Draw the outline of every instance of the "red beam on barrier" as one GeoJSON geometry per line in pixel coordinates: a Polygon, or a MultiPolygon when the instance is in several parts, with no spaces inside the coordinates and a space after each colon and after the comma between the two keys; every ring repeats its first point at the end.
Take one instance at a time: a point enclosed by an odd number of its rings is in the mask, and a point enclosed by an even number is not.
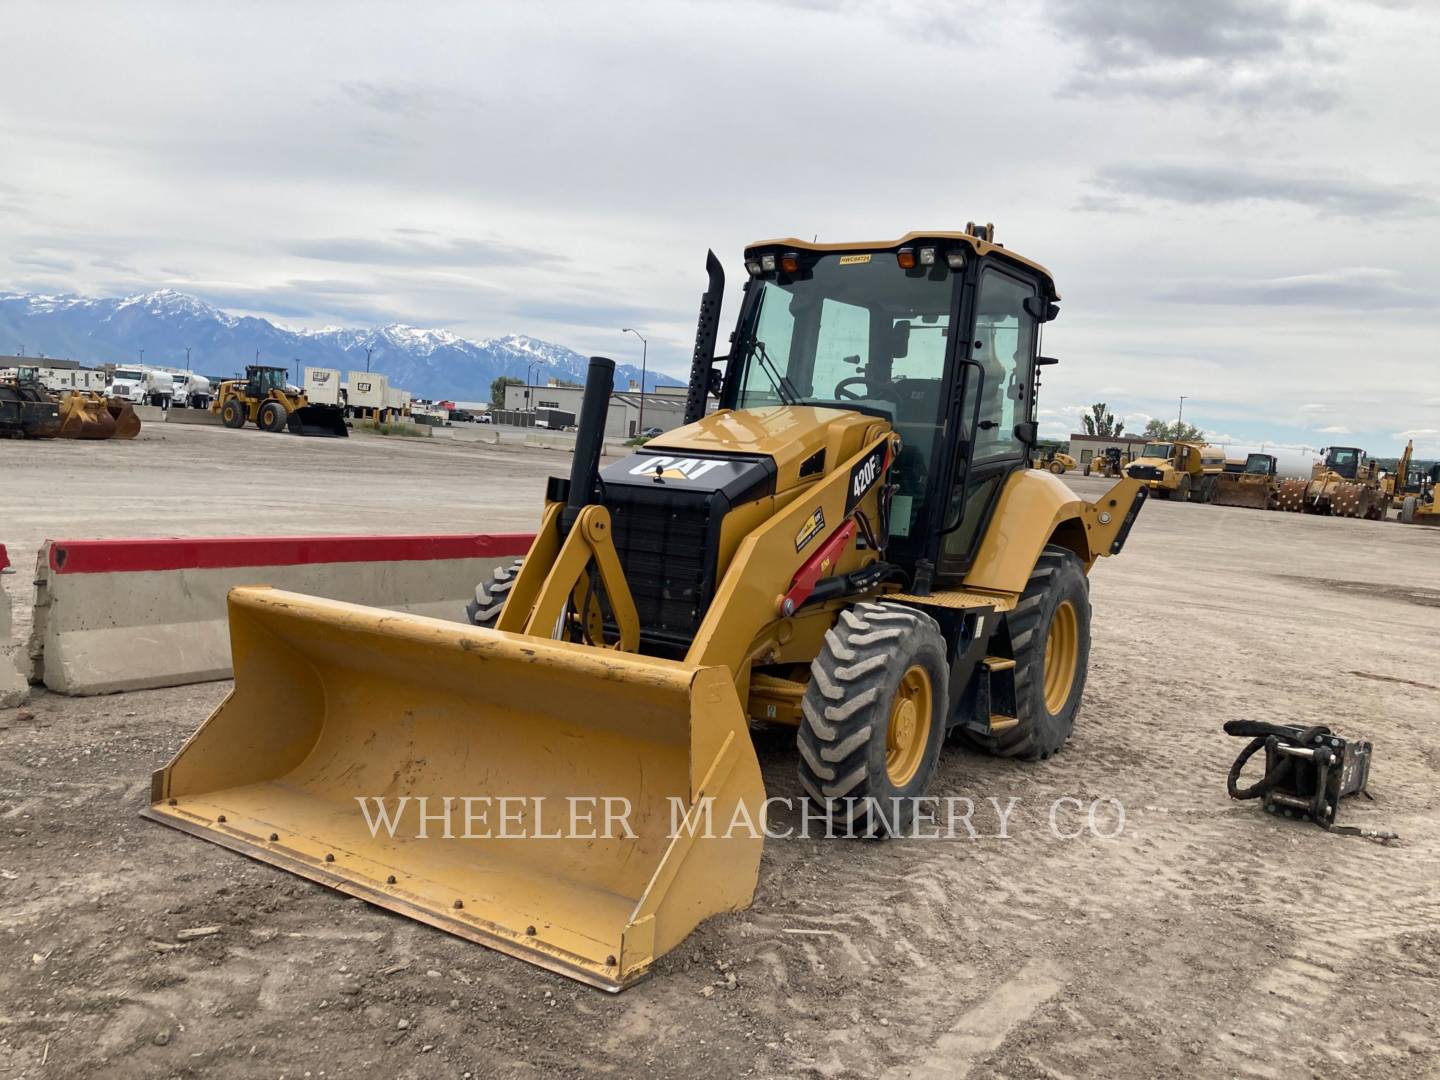
{"type": "Polygon", "coordinates": [[[502,534],[380,535],[354,536],[158,538],[49,541],[49,567],[56,573],[105,573],[356,562],[392,562],[518,556],[528,552],[534,534],[502,534]]]}
{"type": "Polygon", "coordinates": [[[8,568],[10,564],[8,553],[4,544],[0,544],[0,572],[8,568]]]}

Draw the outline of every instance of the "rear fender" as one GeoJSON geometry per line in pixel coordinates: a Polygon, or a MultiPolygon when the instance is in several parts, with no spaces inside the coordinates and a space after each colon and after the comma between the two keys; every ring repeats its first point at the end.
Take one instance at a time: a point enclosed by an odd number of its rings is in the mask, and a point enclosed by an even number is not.
{"type": "Polygon", "coordinates": [[[1053,543],[1075,553],[1088,572],[1098,557],[1118,553],[1145,498],[1144,482],[1123,478],[1094,503],[1076,497],[1065,483],[1049,472],[1026,469],[1014,472],[1006,482],[974,562],[963,583],[969,588],[1016,594],[1023,591],[1044,547],[1053,543]]]}

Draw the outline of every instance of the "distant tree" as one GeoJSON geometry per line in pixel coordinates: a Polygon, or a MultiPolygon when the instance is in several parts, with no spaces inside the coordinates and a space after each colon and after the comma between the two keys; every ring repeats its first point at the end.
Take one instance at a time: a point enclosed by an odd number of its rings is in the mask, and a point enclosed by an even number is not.
{"type": "Polygon", "coordinates": [[[1157,441],[1179,441],[1204,442],[1205,432],[1198,427],[1181,421],[1167,422],[1157,419],[1152,419],[1147,422],[1144,434],[1149,439],[1157,441]]]}
{"type": "Polygon", "coordinates": [[[563,378],[557,378],[554,384],[558,387],[582,388],[584,384],[581,382],[563,378]]]}
{"type": "Polygon", "coordinates": [[[498,410],[505,410],[505,387],[510,386],[519,386],[524,385],[524,380],[516,377],[502,375],[492,381],[490,388],[492,406],[498,410]]]}
{"type": "Polygon", "coordinates": [[[1082,422],[1087,435],[1111,438],[1120,438],[1124,431],[1124,423],[1109,412],[1107,403],[1093,403],[1090,413],[1082,416],[1082,422]]]}

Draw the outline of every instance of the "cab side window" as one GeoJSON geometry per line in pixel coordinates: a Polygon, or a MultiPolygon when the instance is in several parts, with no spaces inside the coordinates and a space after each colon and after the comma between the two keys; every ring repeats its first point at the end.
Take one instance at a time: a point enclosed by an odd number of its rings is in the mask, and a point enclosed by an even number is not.
{"type": "MultiPolygon", "coordinates": [[[[976,334],[972,355],[985,369],[980,429],[975,433],[974,465],[1023,456],[1024,447],[1013,431],[1016,425],[1031,418],[1032,405],[1029,399],[1036,340],[1036,319],[1025,310],[1025,301],[1037,295],[1034,286],[989,267],[981,277],[977,300],[976,334]]],[[[975,402],[967,393],[965,418],[967,423],[975,402]]]]}

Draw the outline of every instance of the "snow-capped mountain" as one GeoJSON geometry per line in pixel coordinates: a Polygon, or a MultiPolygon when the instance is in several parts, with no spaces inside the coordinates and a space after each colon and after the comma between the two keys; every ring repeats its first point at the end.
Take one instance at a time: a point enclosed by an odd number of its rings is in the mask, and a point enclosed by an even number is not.
{"type": "MultiPolygon", "coordinates": [[[[392,385],[410,390],[415,396],[470,401],[489,400],[491,381],[502,375],[543,381],[551,376],[583,383],[589,358],[563,346],[516,334],[474,342],[442,329],[424,329],[397,323],[370,329],[331,328],[315,331],[286,329],[262,318],[233,316],[196,297],[167,288],[118,299],[0,292],[0,353],[73,358],[86,365],[138,362],[142,348],[146,364],[184,367],[186,347],[191,349],[190,366],[201,373],[228,377],[256,361],[295,368],[297,358],[303,365],[364,371],[369,348],[371,370],[389,375],[392,385]]],[[[640,379],[640,369],[631,365],[616,365],[616,387],[623,388],[640,379]]],[[[677,380],[650,370],[645,386],[676,385],[677,380]]]]}

